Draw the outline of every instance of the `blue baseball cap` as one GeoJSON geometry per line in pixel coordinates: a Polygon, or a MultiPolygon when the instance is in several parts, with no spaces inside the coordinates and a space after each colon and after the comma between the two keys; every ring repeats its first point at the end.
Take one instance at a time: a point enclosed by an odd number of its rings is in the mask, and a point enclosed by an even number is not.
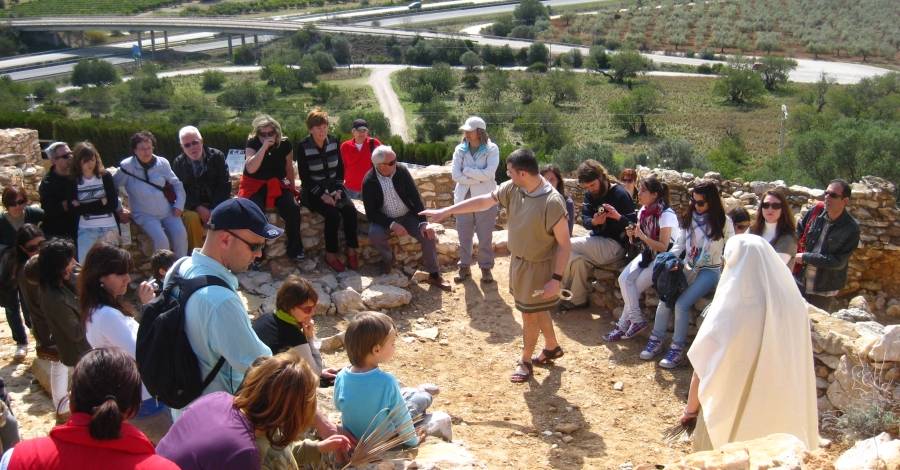
{"type": "Polygon", "coordinates": [[[237,197],[225,201],[220,204],[212,211],[208,225],[210,230],[247,229],[258,235],[267,239],[274,239],[282,235],[284,230],[270,223],[261,209],[249,199],[237,197]]]}

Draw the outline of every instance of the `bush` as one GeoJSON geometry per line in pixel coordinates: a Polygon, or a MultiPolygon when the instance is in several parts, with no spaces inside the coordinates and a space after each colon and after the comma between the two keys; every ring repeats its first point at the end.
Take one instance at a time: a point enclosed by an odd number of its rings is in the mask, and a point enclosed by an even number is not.
{"type": "Polygon", "coordinates": [[[593,159],[599,161],[611,174],[617,174],[621,171],[621,167],[615,160],[613,154],[613,148],[611,145],[594,142],[590,142],[583,144],[567,144],[554,154],[553,158],[553,162],[559,166],[562,172],[570,172],[575,171],[580,163],[588,159],[593,159]]]}
{"type": "Polygon", "coordinates": [[[630,135],[646,135],[650,134],[649,125],[649,116],[658,113],[661,109],[660,93],[656,88],[649,85],[634,88],[627,96],[611,102],[608,108],[613,124],[623,129],[630,135]]]}
{"type": "Polygon", "coordinates": [[[527,54],[527,64],[531,65],[539,62],[544,64],[545,69],[547,64],[550,63],[550,51],[548,47],[541,42],[536,42],[529,46],[527,54]]]}
{"type": "Polygon", "coordinates": [[[310,93],[313,99],[314,103],[322,105],[326,104],[341,93],[340,88],[334,85],[330,85],[325,83],[318,83],[314,89],[310,93]]]}
{"type": "Polygon", "coordinates": [[[340,132],[350,134],[352,123],[355,119],[366,119],[370,135],[377,137],[383,142],[391,136],[390,129],[390,124],[386,117],[379,111],[373,110],[349,110],[338,113],[338,128],[340,132]]]}
{"type": "Polygon", "coordinates": [[[170,101],[170,108],[167,114],[169,119],[172,124],[180,126],[189,124],[197,126],[203,124],[220,122],[226,119],[225,111],[215,104],[215,102],[203,94],[199,89],[192,87],[177,87],[170,101]]]}
{"type": "Polygon", "coordinates": [[[84,31],[84,39],[91,45],[100,45],[106,43],[108,37],[106,33],[101,31],[84,31]]]}
{"type": "Polygon", "coordinates": [[[47,81],[41,81],[35,82],[32,86],[32,92],[36,97],[37,99],[42,101],[52,97],[58,94],[57,91],[56,86],[53,82],[47,81]]]}
{"type": "Polygon", "coordinates": [[[169,107],[169,103],[175,88],[169,79],[162,79],[158,77],[158,67],[148,64],[119,90],[119,99],[124,108],[137,111],[142,110],[165,109],[169,107]]]}
{"type": "Polygon", "coordinates": [[[525,106],[514,124],[514,129],[522,134],[528,145],[540,155],[547,155],[562,147],[570,141],[562,118],[557,110],[548,103],[536,101],[525,106]]]}
{"type": "Polygon", "coordinates": [[[207,92],[214,92],[220,90],[226,81],[226,74],[217,70],[206,70],[202,75],[202,89],[207,92]]]}
{"type": "Polygon", "coordinates": [[[262,90],[250,80],[233,83],[227,87],[217,98],[218,103],[236,110],[240,112],[255,109],[267,102],[270,96],[262,90]]]}
{"type": "Polygon", "coordinates": [[[317,66],[320,73],[327,73],[333,71],[336,65],[336,61],[334,57],[330,54],[326,52],[322,51],[318,51],[312,54],[312,58],[315,62],[317,66]]]}
{"type": "Polygon", "coordinates": [[[707,159],[711,168],[713,168],[725,178],[732,179],[743,174],[744,168],[750,160],[750,156],[747,152],[742,141],[738,135],[726,135],[720,142],[717,147],[708,154],[707,159]]]}
{"type": "Polygon", "coordinates": [[[548,67],[546,63],[542,62],[534,62],[529,65],[526,70],[530,72],[537,73],[545,73],[548,71],[548,67]]]}
{"type": "Polygon", "coordinates": [[[434,101],[422,104],[419,109],[420,121],[416,128],[416,138],[418,142],[423,142],[427,140],[432,142],[441,141],[447,136],[455,133],[458,125],[458,119],[450,112],[450,108],[441,101],[434,101]]]}
{"type": "Polygon", "coordinates": [[[481,66],[482,62],[481,58],[474,51],[468,50],[461,55],[459,60],[468,72],[473,72],[477,70],[481,66]]]}
{"type": "Polygon", "coordinates": [[[634,50],[625,50],[611,56],[609,60],[609,67],[612,71],[609,75],[612,81],[618,83],[626,83],[630,87],[632,78],[636,77],[638,73],[649,70],[651,63],[638,52],[634,50]]]}
{"type": "Polygon", "coordinates": [[[71,80],[72,85],[77,86],[93,85],[98,86],[103,86],[117,83],[121,80],[118,71],[111,63],[98,59],[87,59],[85,60],[80,60],[75,66],[72,73],[71,80]]]}
{"type": "Polygon", "coordinates": [[[679,171],[684,171],[696,169],[703,170],[708,167],[703,158],[697,156],[692,145],[687,141],[683,139],[666,139],[654,146],[651,151],[650,160],[650,164],[656,167],[672,169],[679,171]]]}
{"type": "Polygon", "coordinates": [[[463,86],[468,89],[473,89],[477,88],[480,80],[478,75],[474,73],[467,73],[463,75],[462,80],[463,86]]]}
{"type": "Polygon", "coordinates": [[[257,56],[255,51],[252,46],[238,46],[234,51],[233,63],[237,65],[255,65],[257,62],[257,56]]]}
{"type": "Polygon", "coordinates": [[[730,64],[722,70],[721,76],[716,81],[713,88],[714,93],[722,97],[727,101],[736,104],[744,104],[756,101],[765,91],[764,83],[758,73],[752,70],[748,63],[738,59],[730,64]]]}

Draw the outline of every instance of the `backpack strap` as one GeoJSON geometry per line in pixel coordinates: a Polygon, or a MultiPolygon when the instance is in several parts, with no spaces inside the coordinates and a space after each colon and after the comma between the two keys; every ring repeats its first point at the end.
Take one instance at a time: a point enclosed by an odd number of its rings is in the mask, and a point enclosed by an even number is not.
{"type": "MultiPolygon", "coordinates": [[[[233,291],[230,285],[218,276],[210,275],[203,275],[188,279],[181,277],[176,268],[172,275],[176,277],[172,280],[174,284],[179,284],[180,290],[177,296],[179,302],[185,310],[186,317],[186,304],[190,297],[198,290],[204,287],[211,286],[218,286],[226,288],[233,291]]],[[[226,362],[224,356],[220,356],[214,367],[203,380],[201,390],[205,390],[209,386],[226,362]]]]}

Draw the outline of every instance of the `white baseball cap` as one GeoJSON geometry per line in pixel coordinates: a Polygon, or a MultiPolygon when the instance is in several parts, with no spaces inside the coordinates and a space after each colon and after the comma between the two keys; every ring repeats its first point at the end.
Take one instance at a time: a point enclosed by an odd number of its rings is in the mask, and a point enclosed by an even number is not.
{"type": "Polygon", "coordinates": [[[481,118],[476,116],[470,116],[460,128],[460,130],[465,131],[472,131],[478,129],[486,130],[486,125],[485,121],[481,118]]]}

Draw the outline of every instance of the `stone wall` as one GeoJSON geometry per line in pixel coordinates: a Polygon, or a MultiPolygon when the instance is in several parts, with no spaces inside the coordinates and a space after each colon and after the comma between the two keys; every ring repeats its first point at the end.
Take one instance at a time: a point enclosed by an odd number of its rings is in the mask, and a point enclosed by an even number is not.
{"type": "Polygon", "coordinates": [[[36,130],[15,128],[17,129],[0,129],[0,188],[15,185],[22,185],[26,190],[29,201],[34,202],[39,201],[38,186],[48,167],[48,163],[41,159],[41,151],[38,141],[38,134],[36,130]]]}

